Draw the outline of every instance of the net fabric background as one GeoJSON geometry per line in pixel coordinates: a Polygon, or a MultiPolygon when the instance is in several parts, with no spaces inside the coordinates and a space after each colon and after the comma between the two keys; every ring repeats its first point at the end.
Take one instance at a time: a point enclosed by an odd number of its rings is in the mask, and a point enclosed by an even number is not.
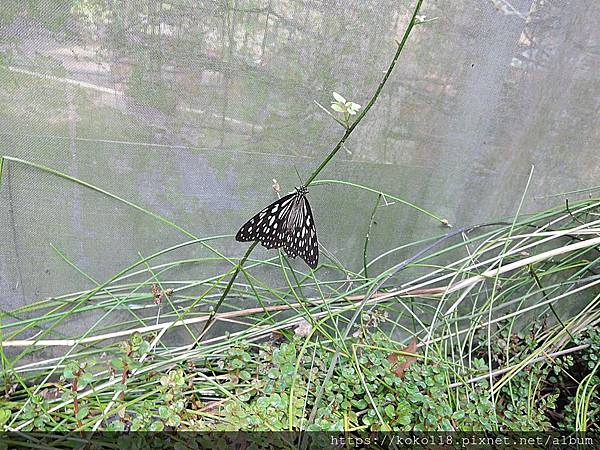
{"type": "MultiPolygon", "coordinates": [[[[0,12],[0,153],[33,161],[80,179],[165,216],[198,236],[233,234],[246,219],[276,197],[270,186],[276,177],[285,193],[299,184],[295,169],[306,179],[344,132],[314,101],[329,107],[333,90],[364,106],[380,81],[413,10],[410,3],[385,0],[341,1],[250,0],[182,1],[41,0],[29,2],[3,2],[0,12]]],[[[380,99],[321,177],[364,184],[396,195],[446,218],[457,227],[515,213],[533,163],[535,169],[525,208],[538,208],[561,200],[537,197],[596,184],[600,170],[598,114],[600,106],[600,5],[596,2],[474,0],[461,2],[426,0],[420,14],[433,21],[417,26],[380,99]]],[[[140,257],[188,239],[175,230],[105,195],[33,168],[6,161],[0,193],[0,302],[6,310],[40,299],[94,286],[70,266],[56,250],[95,279],[101,282],[140,257]]],[[[362,245],[376,196],[338,185],[312,186],[310,195],[321,243],[347,266],[361,266],[362,245]]],[[[381,209],[371,237],[370,251],[373,256],[400,244],[445,232],[438,223],[398,203],[381,209]]],[[[227,255],[241,255],[247,247],[229,238],[216,241],[214,246],[227,255]]],[[[217,273],[228,267],[209,263],[182,274],[197,277],[199,272],[217,273]]],[[[211,254],[197,245],[180,252],[191,257],[211,254]]],[[[261,248],[256,256],[271,255],[261,248]]]]}

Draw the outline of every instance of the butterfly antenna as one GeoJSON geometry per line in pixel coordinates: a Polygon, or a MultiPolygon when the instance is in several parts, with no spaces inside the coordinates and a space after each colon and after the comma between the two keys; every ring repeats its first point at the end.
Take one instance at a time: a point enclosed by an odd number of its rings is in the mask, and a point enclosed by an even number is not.
{"type": "Polygon", "coordinates": [[[301,186],[304,186],[304,182],[303,182],[301,177],[295,165],[294,168],[294,169],[299,179],[301,186]]]}

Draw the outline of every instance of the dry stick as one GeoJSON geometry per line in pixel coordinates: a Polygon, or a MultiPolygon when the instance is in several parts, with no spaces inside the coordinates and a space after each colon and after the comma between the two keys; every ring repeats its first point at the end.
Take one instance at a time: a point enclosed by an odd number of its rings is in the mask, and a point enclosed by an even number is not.
{"type": "MultiPolygon", "coordinates": [[[[581,225],[571,229],[554,231],[547,227],[560,222],[567,218],[568,213],[553,220],[542,227],[537,226],[533,224],[526,224],[527,226],[539,229],[548,229],[552,232],[550,236],[537,242],[529,244],[518,249],[514,248],[508,251],[504,256],[515,255],[534,246],[544,243],[563,236],[580,240],[582,239],[572,234],[583,228],[581,225]]],[[[442,269],[437,269],[432,273],[419,277],[403,285],[404,287],[408,284],[418,287],[432,283],[432,279],[424,283],[421,280],[428,279],[435,274],[442,272],[453,266],[462,264],[469,257],[461,259],[442,269]]],[[[489,263],[498,260],[497,256],[477,263],[467,269],[473,271],[476,268],[484,266],[489,263]]],[[[437,277],[438,282],[444,279],[455,277],[452,273],[437,277]]],[[[579,210],[580,212],[593,207],[598,204],[593,204],[579,210]]],[[[498,242],[487,249],[486,252],[501,244],[501,242],[498,242]]],[[[500,225],[511,225],[511,222],[496,222],[500,225]]],[[[586,224],[588,225],[600,223],[600,219],[586,224]]],[[[523,235],[534,237],[542,234],[536,233],[532,235],[523,235]]]]}
{"type": "MultiPolygon", "coordinates": [[[[528,312],[546,305],[566,297],[591,288],[600,284],[600,279],[596,279],[596,280],[577,288],[568,290],[566,292],[546,301],[540,302],[519,310],[508,313],[501,317],[495,318],[490,321],[486,321],[468,328],[460,330],[431,339],[423,344],[429,345],[436,342],[440,342],[451,337],[460,335],[475,329],[483,328],[492,324],[501,322],[528,312]]],[[[421,342],[418,346],[422,346],[421,342]]]]}
{"type": "MultiPolygon", "coordinates": [[[[80,339],[46,340],[7,340],[2,342],[2,347],[41,346],[71,346],[131,335],[136,332],[145,333],[186,324],[205,322],[209,319],[205,316],[196,318],[167,322],[149,326],[88,337],[80,339]]],[[[449,286],[419,289],[412,289],[406,288],[383,293],[377,292],[382,283],[367,296],[361,295],[343,297],[350,301],[363,301],[371,299],[382,300],[400,295],[432,295],[441,294],[453,287],[449,286]]],[[[419,257],[444,241],[464,232],[471,232],[477,229],[490,226],[503,225],[505,222],[493,222],[495,223],[480,224],[458,229],[443,236],[408,259],[395,266],[391,276],[419,257]]],[[[264,307],[242,310],[210,315],[216,319],[240,317],[265,312],[264,307]]],[[[299,304],[266,307],[267,312],[286,310],[291,307],[300,306],[299,304]]],[[[314,304],[323,303],[327,300],[314,300],[314,304]]]]}
{"type": "MultiPolygon", "coordinates": [[[[536,272],[533,265],[529,265],[528,270],[530,274],[533,278],[536,284],[540,290],[545,301],[548,301],[549,297],[536,272]]],[[[559,323],[573,341],[576,341],[574,337],[565,325],[551,303],[548,304],[551,311],[559,323]]]]}
{"type": "MultiPolygon", "coordinates": [[[[132,329],[88,337],[83,339],[32,340],[9,340],[1,342],[3,347],[43,346],[73,346],[126,336],[136,333],[147,333],[160,330],[161,331],[179,326],[205,322],[212,316],[204,316],[190,319],[185,319],[132,329]]],[[[222,320],[236,317],[240,317],[267,312],[283,311],[301,305],[298,303],[287,305],[278,305],[264,308],[260,307],[237,311],[231,311],[214,315],[214,320],[222,320]]]]}
{"type": "MultiPolygon", "coordinates": [[[[95,392],[99,392],[106,388],[118,383],[120,379],[116,378],[107,382],[106,382],[99,386],[96,386],[82,393],[78,397],[81,399],[93,394],[95,392]]],[[[66,401],[59,404],[51,408],[48,412],[53,412],[64,407],[70,403],[70,401],[66,401]]],[[[17,430],[22,428],[26,426],[34,420],[31,419],[17,426],[17,430]]],[[[145,371],[154,369],[149,368],[145,368],[144,372],[145,371]]],[[[285,307],[287,305],[280,305],[281,307],[285,307]]],[[[13,428],[8,431],[15,431],[13,428]]],[[[488,324],[482,324],[482,326],[486,326],[488,324]]],[[[322,314],[327,314],[327,312],[323,312],[322,314]]],[[[591,326],[595,326],[592,323],[591,326]]],[[[260,308],[255,308],[258,310],[260,308]]],[[[437,338],[437,340],[441,338],[437,338]]],[[[421,346],[421,344],[418,345],[421,346]]],[[[142,370],[142,368],[139,369],[142,370]]]]}
{"type": "Polygon", "coordinates": [[[554,256],[589,247],[593,247],[600,244],[600,237],[597,238],[580,241],[574,244],[564,246],[554,249],[507,264],[494,269],[483,272],[483,273],[461,281],[452,286],[449,287],[448,292],[453,292],[459,290],[483,280],[494,277],[497,275],[511,271],[517,268],[521,268],[540,261],[550,258],[554,256]]]}
{"type": "MultiPolygon", "coordinates": [[[[93,388],[81,394],[79,397],[80,399],[92,394],[95,390],[97,392],[119,381],[116,379],[105,383],[101,386],[93,388]]],[[[52,408],[49,412],[52,412],[65,406],[69,402],[64,402],[52,408]]],[[[29,420],[18,427],[23,428],[33,421],[29,420]]],[[[279,308],[284,309],[288,305],[279,305],[279,308]]],[[[255,308],[256,312],[261,312],[261,308],[255,308]]],[[[480,326],[487,326],[485,323],[480,326]]],[[[591,326],[595,326],[595,323],[592,323],[591,326]]],[[[327,314],[327,312],[323,312],[322,314],[327,314]]],[[[438,338],[434,340],[438,340],[442,338],[438,338]]],[[[600,323],[600,320],[596,321],[600,323]]],[[[555,354],[551,355],[559,356],[555,354]]],[[[421,346],[421,344],[418,345],[421,346]]]]}
{"type": "MultiPolygon", "coordinates": [[[[45,347],[54,346],[64,346],[69,347],[77,345],[88,344],[109,339],[127,336],[136,333],[142,334],[157,331],[163,332],[169,329],[184,325],[188,325],[207,321],[210,317],[204,316],[195,318],[166,322],[154,325],[88,337],[81,339],[66,339],[44,340],[26,339],[28,340],[7,340],[2,342],[2,347],[16,347],[39,346],[45,347]]],[[[226,321],[235,318],[248,316],[268,312],[277,312],[292,309],[303,306],[303,303],[292,303],[290,304],[251,308],[238,311],[232,311],[216,314],[213,319],[226,321]]],[[[441,294],[445,288],[433,288],[429,289],[421,289],[411,290],[401,295],[405,296],[411,296],[428,295],[433,293],[441,294]]],[[[398,291],[390,293],[381,293],[370,297],[375,300],[384,300],[399,295],[398,291]]],[[[366,296],[350,296],[340,298],[332,303],[344,301],[354,302],[363,300],[366,296]]],[[[328,299],[311,299],[310,303],[315,306],[327,303],[328,299]]]]}

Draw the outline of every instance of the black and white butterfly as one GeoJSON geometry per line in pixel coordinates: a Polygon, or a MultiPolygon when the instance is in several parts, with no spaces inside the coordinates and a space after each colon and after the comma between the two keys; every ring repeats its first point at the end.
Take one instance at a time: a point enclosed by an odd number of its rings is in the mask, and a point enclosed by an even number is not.
{"type": "Polygon", "coordinates": [[[282,247],[287,255],[293,258],[300,256],[312,269],[317,268],[319,253],[315,224],[310,206],[306,197],[308,190],[305,186],[295,187],[295,191],[279,199],[262,210],[242,226],[236,235],[236,240],[242,242],[259,240],[262,245],[269,249],[282,247]]]}

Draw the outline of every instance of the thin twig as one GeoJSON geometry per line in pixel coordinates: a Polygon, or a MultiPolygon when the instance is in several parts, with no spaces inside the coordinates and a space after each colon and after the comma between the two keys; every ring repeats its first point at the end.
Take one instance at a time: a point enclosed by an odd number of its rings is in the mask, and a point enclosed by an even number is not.
{"type": "Polygon", "coordinates": [[[375,205],[372,211],[368,227],[367,232],[365,236],[365,241],[363,251],[363,265],[364,277],[368,279],[368,266],[367,262],[368,256],[368,245],[372,228],[377,210],[383,194],[379,193],[375,205]]]}
{"type": "MultiPolygon", "coordinates": [[[[529,265],[528,270],[533,279],[540,290],[545,301],[548,301],[549,297],[540,280],[533,266],[534,265],[529,265]]],[[[575,339],[571,332],[567,328],[554,308],[552,303],[548,303],[548,305],[553,314],[562,327],[567,333],[574,342],[575,339]]]]}

